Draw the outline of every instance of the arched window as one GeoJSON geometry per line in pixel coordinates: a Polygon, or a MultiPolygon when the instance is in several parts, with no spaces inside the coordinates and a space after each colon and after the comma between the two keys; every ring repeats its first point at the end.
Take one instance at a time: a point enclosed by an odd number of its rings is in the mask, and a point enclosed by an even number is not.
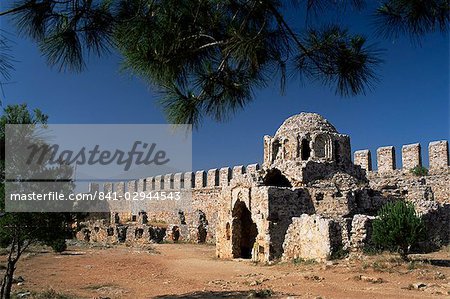
{"type": "Polygon", "coordinates": [[[341,155],[340,151],[341,151],[340,145],[338,140],[335,140],[334,143],[334,152],[335,160],[337,163],[341,162],[341,155]]]}
{"type": "Polygon", "coordinates": [[[278,140],[274,140],[276,141],[273,141],[272,146],[272,162],[276,160],[278,153],[281,147],[281,145],[279,141],[278,140]]]}
{"type": "Polygon", "coordinates": [[[326,137],[328,136],[323,135],[319,135],[315,138],[314,143],[314,153],[316,158],[325,158],[330,157],[329,152],[329,138],[326,137]]]}
{"type": "Polygon", "coordinates": [[[308,160],[310,157],[311,153],[311,149],[309,143],[310,142],[306,139],[302,139],[301,144],[301,159],[304,161],[308,160]]]}

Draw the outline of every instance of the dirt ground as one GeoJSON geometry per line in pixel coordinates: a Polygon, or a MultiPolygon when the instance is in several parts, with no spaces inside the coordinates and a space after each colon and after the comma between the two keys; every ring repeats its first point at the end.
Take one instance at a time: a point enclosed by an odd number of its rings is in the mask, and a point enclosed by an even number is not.
{"type": "MultiPolygon", "coordinates": [[[[87,247],[72,247],[64,254],[56,254],[46,250],[27,252],[19,263],[16,276],[22,276],[24,283],[14,285],[14,291],[40,291],[52,289],[60,293],[71,295],[76,298],[250,298],[267,296],[271,293],[273,298],[363,298],[450,298],[450,248],[430,255],[412,256],[415,260],[428,261],[406,264],[401,262],[393,255],[366,256],[362,260],[346,259],[320,264],[309,261],[301,261],[268,265],[255,264],[248,260],[219,260],[215,258],[215,247],[208,245],[178,244],[155,244],[150,247],[142,248],[117,247],[113,248],[87,247]]],[[[1,266],[7,256],[0,256],[1,266]]]]}

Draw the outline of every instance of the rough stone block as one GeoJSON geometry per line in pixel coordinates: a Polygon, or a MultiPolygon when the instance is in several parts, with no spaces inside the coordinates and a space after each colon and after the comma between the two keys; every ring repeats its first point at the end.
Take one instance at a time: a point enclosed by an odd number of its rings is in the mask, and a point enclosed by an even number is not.
{"type": "Polygon", "coordinates": [[[421,147],[419,143],[414,143],[416,144],[403,145],[402,150],[402,169],[406,171],[408,171],[412,169],[417,166],[422,166],[421,151],[421,147]]]}
{"type": "Polygon", "coordinates": [[[351,237],[350,241],[351,245],[351,251],[362,251],[369,242],[371,238],[372,228],[372,223],[375,218],[376,217],[372,216],[358,214],[353,217],[351,225],[351,237]]]}
{"type": "Polygon", "coordinates": [[[188,189],[194,188],[195,180],[195,174],[192,172],[185,172],[183,178],[183,188],[188,189]]]}
{"type": "Polygon", "coordinates": [[[140,178],[142,179],[137,180],[137,192],[141,192],[146,191],[146,179],[140,178]]]}
{"type": "Polygon", "coordinates": [[[155,181],[154,177],[147,177],[146,180],[146,191],[151,191],[155,189],[155,181]]]}
{"type": "Polygon", "coordinates": [[[231,181],[232,175],[231,168],[229,167],[224,167],[219,170],[220,181],[220,186],[228,186],[230,179],[231,181]]]}
{"type": "Polygon", "coordinates": [[[164,189],[169,190],[173,189],[174,178],[174,174],[170,173],[172,174],[168,174],[164,175],[164,189]]]}
{"type": "Polygon", "coordinates": [[[173,177],[173,189],[178,190],[182,188],[182,184],[183,174],[181,173],[175,173],[173,177]]]}
{"type": "Polygon", "coordinates": [[[217,169],[209,169],[207,175],[207,186],[210,187],[219,186],[219,170],[217,169]]]}
{"type": "Polygon", "coordinates": [[[260,168],[260,165],[257,163],[253,164],[251,164],[246,167],[246,170],[247,174],[251,175],[252,176],[256,176],[257,172],[260,168]]]}
{"type": "Polygon", "coordinates": [[[340,242],[341,235],[337,233],[336,228],[338,223],[331,219],[325,218],[318,215],[310,215],[304,214],[299,217],[293,217],[291,225],[288,228],[283,245],[284,252],[283,255],[283,260],[290,260],[298,258],[307,259],[312,259],[322,261],[330,258],[331,255],[336,243],[340,242]]]}
{"type": "Polygon", "coordinates": [[[114,183],[114,193],[115,191],[118,197],[120,196],[124,196],[125,188],[125,182],[116,182],[118,183],[114,183]]]}
{"type": "Polygon", "coordinates": [[[372,163],[371,154],[370,150],[358,150],[360,151],[355,151],[354,156],[354,164],[359,166],[367,171],[371,171],[372,169],[372,163]]]}
{"type": "Polygon", "coordinates": [[[157,190],[156,191],[164,189],[164,179],[162,175],[159,175],[154,177],[154,186],[155,186],[153,190],[157,190]]]}
{"type": "Polygon", "coordinates": [[[245,172],[245,166],[241,165],[237,166],[234,166],[232,172],[232,178],[235,178],[240,176],[244,174],[245,172]]]}
{"type": "Polygon", "coordinates": [[[272,137],[268,135],[265,135],[264,138],[264,165],[268,166],[269,165],[271,164],[271,149],[272,137]]]}
{"type": "Polygon", "coordinates": [[[378,172],[381,173],[387,173],[392,171],[396,169],[395,150],[396,149],[392,146],[388,146],[384,147],[381,147],[377,149],[377,158],[378,172]]]}
{"type": "Polygon", "coordinates": [[[131,192],[136,192],[136,181],[134,180],[130,181],[128,181],[127,184],[127,192],[133,193],[131,192]]]}
{"type": "Polygon", "coordinates": [[[202,170],[201,171],[197,171],[195,174],[195,188],[202,188],[206,186],[206,172],[202,170]]]}
{"type": "Polygon", "coordinates": [[[449,153],[448,142],[444,140],[442,141],[435,141],[430,143],[429,146],[429,165],[430,169],[434,170],[437,169],[444,169],[448,167],[449,165],[449,153]]]}

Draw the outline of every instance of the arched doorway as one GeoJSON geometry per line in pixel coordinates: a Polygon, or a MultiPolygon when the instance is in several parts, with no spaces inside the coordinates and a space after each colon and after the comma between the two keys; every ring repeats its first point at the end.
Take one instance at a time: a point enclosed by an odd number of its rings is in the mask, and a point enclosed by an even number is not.
{"type": "Polygon", "coordinates": [[[252,249],[257,237],[257,228],[256,224],[252,221],[251,217],[251,213],[243,201],[237,201],[232,212],[233,221],[232,226],[232,250],[233,258],[243,258],[250,259],[252,256],[252,249]]]}

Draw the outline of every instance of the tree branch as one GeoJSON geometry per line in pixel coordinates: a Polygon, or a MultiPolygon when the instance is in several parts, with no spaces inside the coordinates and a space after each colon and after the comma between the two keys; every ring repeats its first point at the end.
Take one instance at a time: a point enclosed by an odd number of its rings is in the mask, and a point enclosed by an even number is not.
{"type": "Polygon", "coordinates": [[[1,12],[0,11],[0,16],[3,16],[9,14],[13,14],[30,7],[32,6],[28,3],[25,4],[11,9],[1,12]]]}
{"type": "Polygon", "coordinates": [[[292,30],[283,17],[278,11],[276,8],[271,5],[269,7],[271,11],[274,15],[279,25],[287,31],[297,45],[303,52],[306,56],[312,60],[317,67],[319,69],[325,74],[327,73],[311,54],[311,51],[310,51],[302,44],[293,30],[292,30]]]}

